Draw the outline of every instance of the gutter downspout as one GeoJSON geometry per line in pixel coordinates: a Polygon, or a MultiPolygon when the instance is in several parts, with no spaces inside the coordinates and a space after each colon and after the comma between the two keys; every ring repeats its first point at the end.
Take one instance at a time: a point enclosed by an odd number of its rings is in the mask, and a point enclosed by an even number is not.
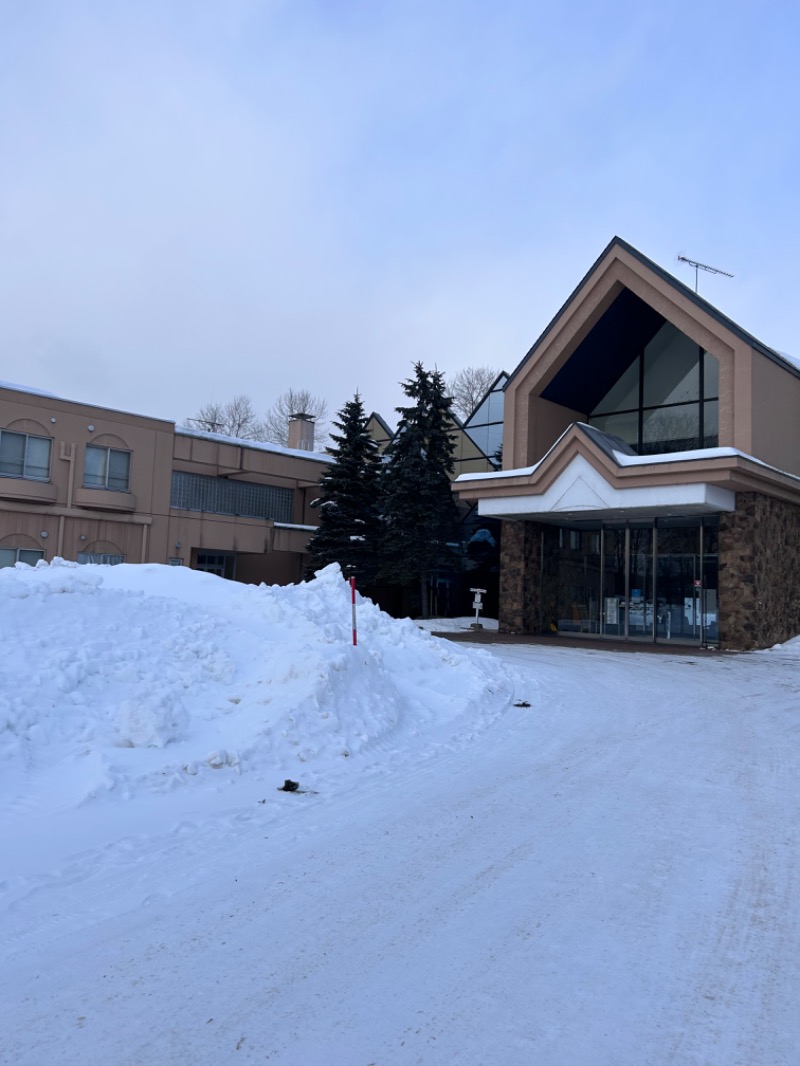
{"type": "MultiPolygon", "coordinates": [[[[60,459],[70,464],[67,493],[67,508],[72,509],[73,503],[75,458],[76,446],[74,442],[67,446],[65,441],[60,441],[60,459]]],[[[59,521],[56,556],[63,557],[64,528],[65,528],[65,517],[63,514],[59,516],[59,521]]]]}

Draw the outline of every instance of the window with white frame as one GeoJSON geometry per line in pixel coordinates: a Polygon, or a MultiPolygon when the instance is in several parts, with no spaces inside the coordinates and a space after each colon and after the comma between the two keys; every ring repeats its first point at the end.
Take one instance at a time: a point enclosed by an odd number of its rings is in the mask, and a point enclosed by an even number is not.
{"type": "Polygon", "coordinates": [[[106,489],[125,492],[129,491],[131,452],[94,445],[87,445],[84,475],[84,487],[106,489]]]}
{"type": "Polygon", "coordinates": [[[2,430],[0,434],[0,476],[5,476],[48,481],[50,472],[51,447],[52,443],[50,438],[2,430]]]}
{"type": "Polygon", "coordinates": [[[34,566],[39,560],[44,558],[44,551],[31,549],[17,548],[0,548],[0,568],[14,567],[18,562],[34,566]]]}

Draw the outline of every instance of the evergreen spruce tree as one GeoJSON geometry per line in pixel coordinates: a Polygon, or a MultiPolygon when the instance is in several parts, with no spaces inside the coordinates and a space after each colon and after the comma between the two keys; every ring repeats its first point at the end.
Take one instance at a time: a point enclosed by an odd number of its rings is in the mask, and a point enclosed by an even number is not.
{"type": "Polygon", "coordinates": [[[439,372],[428,372],[417,362],[413,378],[403,383],[403,389],[414,405],[397,408],[400,419],[397,432],[387,452],[381,476],[381,494],[383,513],[380,580],[398,584],[418,583],[423,618],[429,614],[429,581],[436,569],[457,567],[458,557],[451,546],[456,536],[459,515],[451,488],[453,469],[453,442],[450,431],[452,416],[451,401],[445,392],[443,375],[439,372]]]}
{"type": "Polygon", "coordinates": [[[342,432],[329,434],[334,444],[326,449],[333,459],[320,481],[321,496],[311,504],[319,508],[319,526],[309,545],[311,573],[333,562],[339,563],[345,576],[355,575],[360,585],[370,584],[375,578],[379,529],[379,458],[376,444],[367,431],[368,420],[360,397],[357,393],[353,400],[347,402],[338,414],[334,426],[342,432]]]}

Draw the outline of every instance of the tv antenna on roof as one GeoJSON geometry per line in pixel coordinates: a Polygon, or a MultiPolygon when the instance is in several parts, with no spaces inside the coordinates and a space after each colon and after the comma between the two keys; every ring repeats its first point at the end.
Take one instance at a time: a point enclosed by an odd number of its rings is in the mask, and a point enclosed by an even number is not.
{"type": "Polygon", "coordinates": [[[701,269],[710,273],[717,274],[732,278],[734,275],[728,272],[700,262],[690,259],[680,253],[677,257],[677,261],[687,264],[695,269],[695,293],[698,293],[698,280],[699,270],[701,269]]]}

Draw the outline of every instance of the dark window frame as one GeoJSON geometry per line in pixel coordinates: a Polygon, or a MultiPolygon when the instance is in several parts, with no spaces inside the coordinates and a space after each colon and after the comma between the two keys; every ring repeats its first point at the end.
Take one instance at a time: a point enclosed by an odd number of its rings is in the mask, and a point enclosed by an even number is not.
{"type": "Polygon", "coordinates": [[[717,358],[698,345],[698,360],[696,366],[696,372],[698,376],[698,399],[684,400],[669,404],[655,405],[644,405],[645,373],[645,350],[641,348],[636,357],[638,380],[638,406],[622,409],[604,410],[599,407],[591,412],[589,423],[594,424],[594,419],[605,419],[613,416],[634,415],[637,419],[637,442],[629,442],[638,454],[667,454],[671,451],[695,450],[718,446],[718,423],[714,443],[706,443],[706,410],[707,404],[719,402],[719,395],[707,395],[705,387],[705,365],[706,357],[717,358]],[[664,445],[665,441],[644,441],[645,416],[650,412],[691,411],[696,409],[698,418],[696,438],[668,438],[682,445],[678,448],[658,451],[647,447],[652,444],[664,445]]]}

